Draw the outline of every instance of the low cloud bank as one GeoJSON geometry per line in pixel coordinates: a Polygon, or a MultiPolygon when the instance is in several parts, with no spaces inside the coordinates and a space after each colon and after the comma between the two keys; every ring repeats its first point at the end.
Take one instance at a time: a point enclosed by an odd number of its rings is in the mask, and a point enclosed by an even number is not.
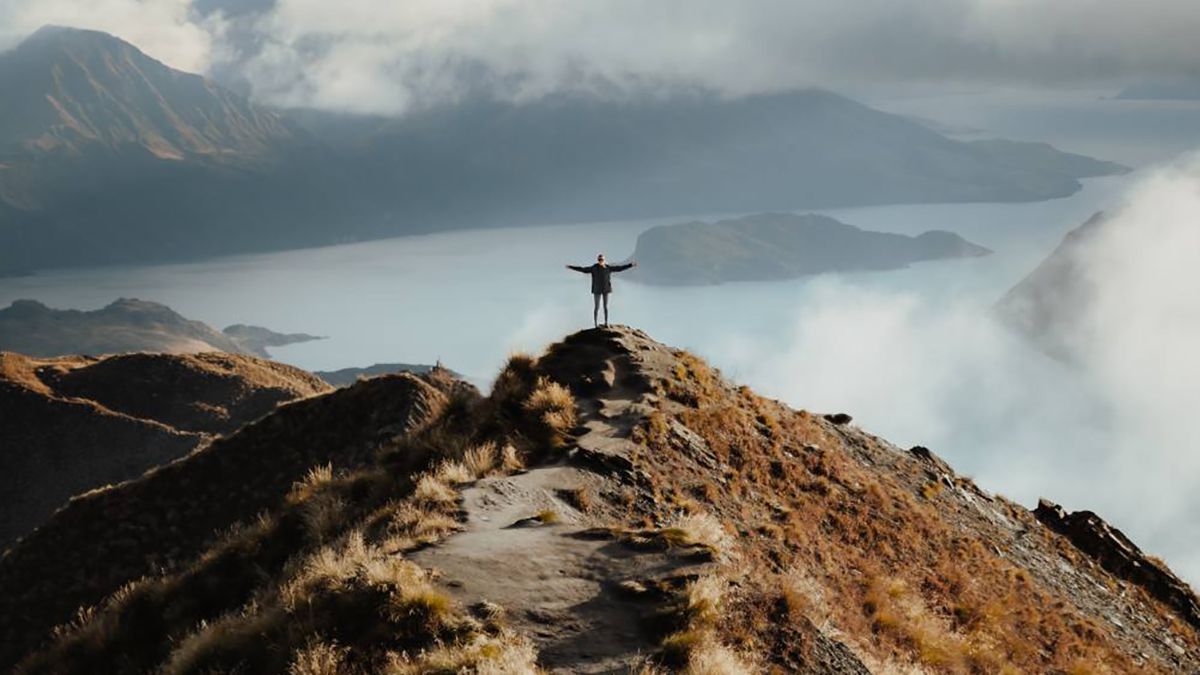
{"type": "Polygon", "coordinates": [[[1092,509],[1122,528],[1151,553],[1160,555],[1194,583],[1200,580],[1200,440],[1194,422],[1200,398],[1200,161],[1195,158],[1151,175],[1132,187],[1097,237],[1078,253],[1079,266],[1094,288],[1093,298],[1072,334],[1076,363],[1071,367],[1048,358],[1000,323],[990,307],[995,298],[964,298],[956,304],[936,304],[921,296],[862,289],[831,280],[816,280],[797,317],[788,346],[772,356],[743,344],[736,367],[742,379],[799,407],[851,412],[865,428],[899,443],[929,445],[983,485],[1031,505],[1039,495],[1053,498],[1071,509],[1092,509]]]}
{"type": "Polygon", "coordinates": [[[569,89],[611,95],[677,86],[700,87],[735,95],[815,85],[836,88],[901,83],[1033,84],[1054,85],[1194,76],[1200,57],[1200,15],[1193,0],[1059,0],[1055,2],[976,0],[863,0],[851,3],[834,0],[754,0],[733,3],[713,0],[592,0],[573,2],[546,0],[408,0],[401,2],[302,0],[3,0],[0,4],[0,49],[48,22],[106,30],[131,41],[173,66],[212,73],[244,83],[257,97],[270,103],[373,113],[394,113],[481,92],[517,100],[569,89]]]}

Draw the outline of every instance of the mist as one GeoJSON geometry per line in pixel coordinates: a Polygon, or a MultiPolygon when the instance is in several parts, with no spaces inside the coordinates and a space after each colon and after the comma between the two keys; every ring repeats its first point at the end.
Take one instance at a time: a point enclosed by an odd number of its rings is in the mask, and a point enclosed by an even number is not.
{"type": "Polygon", "coordinates": [[[746,382],[799,408],[851,412],[862,427],[901,445],[928,445],[984,487],[1031,506],[1043,495],[1073,510],[1092,510],[1124,530],[1149,553],[1162,556],[1195,585],[1200,577],[1200,495],[1196,490],[1200,451],[1192,417],[1200,401],[1200,265],[1200,158],[1193,158],[1153,172],[1134,184],[1110,213],[1108,224],[1077,260],[1095,288],[1094,301],[1085,308],[1083,322],[1073,332],[1073,365],[1049,358],[999,322],[991,307],[996,298],[964,296],[950,302],[912,293],[850,285],[832,278],[814,281],[803,302],[792,310],[796,319],[784,346],[752,340],[724,347],[732,358],[723,364],[746,382]]]}

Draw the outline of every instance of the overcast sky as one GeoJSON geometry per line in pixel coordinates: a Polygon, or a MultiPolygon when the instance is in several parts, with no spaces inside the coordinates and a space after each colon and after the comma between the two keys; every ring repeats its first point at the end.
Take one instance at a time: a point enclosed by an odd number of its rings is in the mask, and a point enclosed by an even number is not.
{"type": "Polygon", "coordinates": [[[1200,0],[738,0],[407,0],[398,3],[367,0],[0,0],[0,47],[9,46],[45,23],[101,29],[121,36],[174,67],[246,82],[258,98],[276,103],[388,113],[457,96],[476,86],[512,98],[536,96],[565,87],[621,92],[670,84],[705,86],[733,95],[817,84],[833,89],[905,83],[1075,85],[1200,75],[1200,0]]]}

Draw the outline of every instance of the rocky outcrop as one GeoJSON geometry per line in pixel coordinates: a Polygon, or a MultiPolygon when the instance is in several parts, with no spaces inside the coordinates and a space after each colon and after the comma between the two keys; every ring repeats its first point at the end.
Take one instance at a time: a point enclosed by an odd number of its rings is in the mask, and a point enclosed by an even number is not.
{"type": "Polygon", "coordinates": [[[1078,511],[1067,513],[1061,506],[1046,499],[1040,499],[1034,512],[1038,519],[1048,527],[1069,539],[1078,549],[1094,559],[1114,575],[1143,587],[1155,597],[1173,608],[1192,625],[1200,628],[1200,603],[1190,586],[1176,576],[1161,562],[1146,555],[1122,532],[1091,511],[1078,511]]]}

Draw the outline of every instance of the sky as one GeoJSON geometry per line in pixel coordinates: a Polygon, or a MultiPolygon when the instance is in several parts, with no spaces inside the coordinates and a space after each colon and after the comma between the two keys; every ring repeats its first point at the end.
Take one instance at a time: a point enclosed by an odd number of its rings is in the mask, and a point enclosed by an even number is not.
{"type": "Polygon", "coordinates": [[[169,65],[239,84],[258,99],[275,104],[385,114],[441,103],[478,91],[518,100],[564,90],[584,90],[615,95],[677,87],[700,87],[734,95],[810,86],[844,89],[896,84],[971,86],[994,84],[1058,87],[1200,76],[1200,5],[1193,0],[909,0],[745,0],[409,0],[391,3],[353,0],[0,0],[0,48],[11,46],[43,24],[60,24],[108,31],[130,41],[169,65]]]}

